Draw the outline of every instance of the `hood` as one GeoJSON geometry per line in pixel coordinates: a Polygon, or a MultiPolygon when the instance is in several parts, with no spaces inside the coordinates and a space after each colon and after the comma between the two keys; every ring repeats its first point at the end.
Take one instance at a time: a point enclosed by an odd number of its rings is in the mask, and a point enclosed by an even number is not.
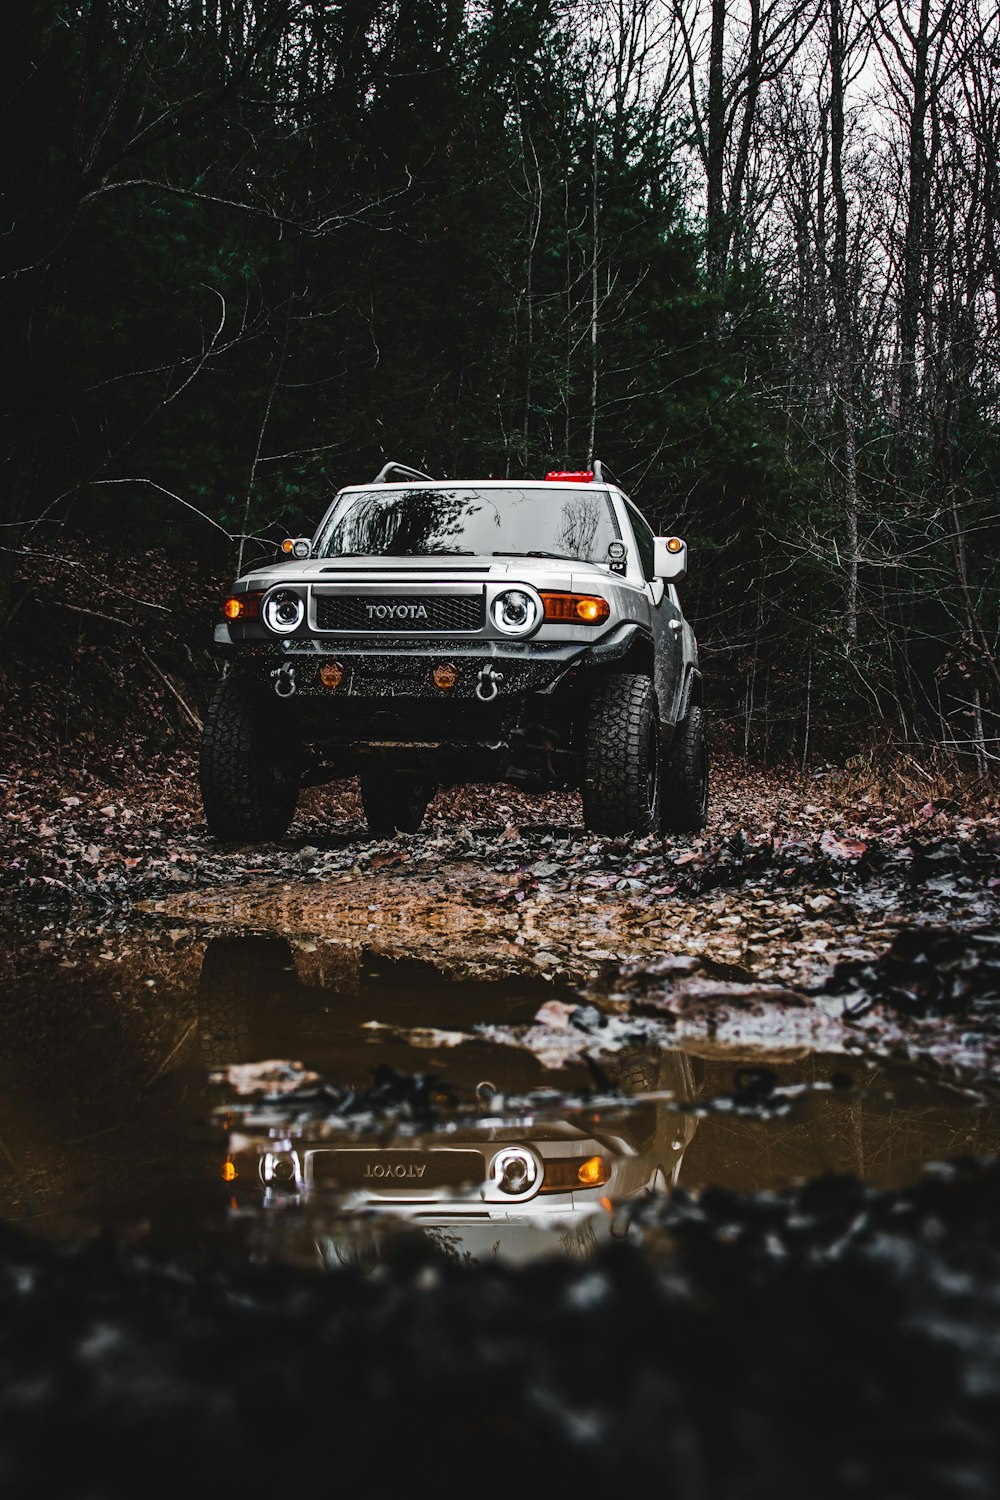
{"type": "Polygon", "coordinates": [[[585,574],[596,580],[618,581],[606,566],[572,560],[541,557],[433,556],[391,557],[317,558],[305,560],[283,559],[242,575],[237,582],[249,589],[265,589],[280,584],[312,584],[375,581],[388,577],[394,582],[428,582],[432,579],[451,581],[475,581],[513,577],[530,579],[534,573],[577,575],[585,574]]]}

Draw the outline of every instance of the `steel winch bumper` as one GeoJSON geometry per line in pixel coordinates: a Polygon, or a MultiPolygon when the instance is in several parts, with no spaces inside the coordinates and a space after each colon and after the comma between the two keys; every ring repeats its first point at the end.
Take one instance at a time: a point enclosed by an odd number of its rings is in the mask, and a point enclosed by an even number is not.
{"type": "Polygon", "coordinates": [[[244,641],[227,653],[237,670],[282,700],[311,700],[312,706],[349,702],[354,706],[382,704],[388,707],[392,700],[502,706],[534,694],[552,692],[567,672],[591,651],[580,643],[419,641],[387,647],[383,641],[374,646],[297,640],[278,643],[244,641]]]}

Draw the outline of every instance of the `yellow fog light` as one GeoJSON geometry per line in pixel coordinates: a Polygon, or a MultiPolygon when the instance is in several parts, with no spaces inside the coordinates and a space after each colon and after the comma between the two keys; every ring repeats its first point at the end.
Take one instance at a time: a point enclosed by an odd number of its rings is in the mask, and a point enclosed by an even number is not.
{"type": "Polygon", "coordinates": [[[443,691],[451,690],[457,684],[459,676],[457,667],[451,663],[443,663],[433,668],[432,679],[436,687],[443,691]]]}
{"type": "Polygon", "coordinates": [[[344,670],[341,664],[337,662],[322,664],[319,673],[321,682],[327,689],[334,689],[338,687],[344,677],[344,670]]]}

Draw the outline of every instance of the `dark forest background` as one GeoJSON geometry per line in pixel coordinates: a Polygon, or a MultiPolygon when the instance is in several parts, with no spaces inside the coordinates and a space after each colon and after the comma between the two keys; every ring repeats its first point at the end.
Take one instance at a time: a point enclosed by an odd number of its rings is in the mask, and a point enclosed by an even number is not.
{"type": "Polygon", "coordinates": [[[7,13],[0,76],[5,135],[2,234],[5,474],[0,499],[0,614],[6,675],[47,669],[38,641],[106,660],[122,643],[108,623],[107,585],[148,605],[143,657],[179,703],[203,667],[208,629],[160,655],[154,605],[189,582],[199,597],[287,534],[310,531],[338,485],[370,479],[388,457],[442,476],[533,475],[602,458],[657,527],[686,535],[693,559],[683,598],[700,638],[715,736],[751,755],[809,759],[879,746],[919,758],[952,754],[982,774],[996,762],[1000,719],[998,644],[1000,284],[1000,31],[994,9],[969,0],[486,0],[22,0],[7,13]],[[71,634],[45,596],[62,560],[78,571],[71,634]]]}

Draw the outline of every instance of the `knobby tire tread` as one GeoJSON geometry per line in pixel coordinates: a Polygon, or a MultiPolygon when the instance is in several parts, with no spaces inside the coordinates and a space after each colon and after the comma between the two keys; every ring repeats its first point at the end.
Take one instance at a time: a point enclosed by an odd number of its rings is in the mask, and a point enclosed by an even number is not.
{"type": "Polygon", "coordinates": [[[630,833],[640,837],[654,830],[659,808],[649,806],[647,779],[651,716],[657,728],[654,744],[658,745],[658,719],[655,690],[648,676],[624,673],[610,677],[596,689],[592,699],[585,740],[585,770],[582,787],[584,818],[587,828],[606,837],[630,833]]]}
{"type": "Polygon", "coordinates": [[[678,725],[664,762],[661,799],[661,828],[665,833],[693,833],[703,831],[707,821],[707,753],[703,712],[699,705],[692,705],[683,721],[678,725]]]}
{"type": "Polygon", "coordinates": [[[289,826],[297,804],[297,789],[291,779],[282,786],[269,744],[270,737],[258,694],[238,677],[228,676],[222,680],[206,713],[200,753],[200,781],[203,806],[209,831],[222,841],[259,842],[282,838],[289,826]]]}

